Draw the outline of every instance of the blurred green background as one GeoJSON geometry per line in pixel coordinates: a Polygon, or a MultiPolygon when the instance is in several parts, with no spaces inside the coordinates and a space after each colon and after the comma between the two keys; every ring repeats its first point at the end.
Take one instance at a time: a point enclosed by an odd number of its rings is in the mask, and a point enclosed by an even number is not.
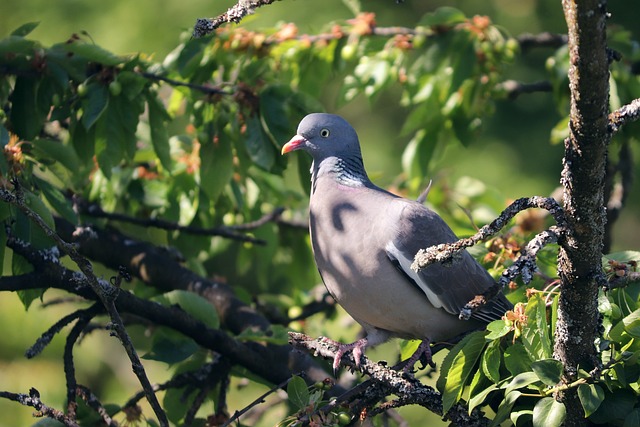
{"type": "MultiPolygon", "coordinates": [[[[0,2],[0,37],[4,37],[21,24],[31,21],[40,21],[40,26],[29,36],[47,45],[66,40],[71,34],[86,31],[96,43],[119,54],[145,52],[160,62],[179,42],[181,33],[191,27],[197,18],[217,16],[236,2],[230,1],[114,0],[107,2],[68,0],[45,2],[34,0],[11,0],[0,2]]],[[[563,147],[549,143],[550,130],[561,119],[561,114],[553,109],[550,94],[539,93],[497,103],[495,115],[488,121],[480,138],[469,147],[448,146],[433,163],[434,185],[453,185],[458,178],[465,176],[477,179],[510,198],[532,195],[548,195],[558,186],[563,147]]],[[[5,326],[0,347],[0,389],[22,393],[34,386],[39,389],[46,403],[61,409],[64,401],[64,375],[59,363],[65,341],[60,335],[38,358],[28,361],[21,356],[44,330],[68,312],[68,307],[60,306],[41,308],[35,304],[26,314],[16,295],[4,293],[0,295],[0,324],[5,326]]],[[[566,32],[559,0],[492,0],[488,1],[466,0],[451,1],[411,0],[398,4],[393,0],[362,0],[362,9],[375,12],[379,26],[414,26],[424,14],[442,5],[457,7],[469,16],[476,14],[488,15],[514,37],[523,33],[566,32]]],[[[372,105],[361,99],[337,110],[335,90],[329,88],[324,101],[326,110],[344,115],[354,124],[364,145],[364,157],[372,178],[382,185],[389,185],[401,170],[400,157],[407,140],[398,136],[405,112],[399,105],[399,92],[389,91],[372,105]]],[[[84,355],[76,360],[79,382],[103,383],[102,397],[118,401],[123,386],[136,388],[129,364],[117,342],[92,333],[76,350],[84,355]],[[116,376],[110,381],[91,381],[91,376],[105,379],[116,376]]],[[[284,0],[260,9],[240,25],[254,28],[269,27],[279,21],[295,22],[302,32],[316,33],[322,31],[328,21],[352,17],[341,0],[284,0]]],[[[637,213],[640,203],[639,191],[633,191],[626,210],[616,227],[614,250],[637,249],[640,238],[640,223],[637,213]]],[[[511,67],[510,74],[516,79],[528,82],[546,79],[544,62],[553,52],[549,49],[537,49],[526,54],[511,67]]],[[[0,399],[0,427],[32,425],[31,409],[0,399]]],[[[612,13],[610,25],[621,25],[634,32],[635,39],[640,38],[634,2],[612,2],[609,7],[612,13]]],[[[146,361],[152,381],[159,382],[170,376],[164,364],[146,361]]],[[[144,329],[131,331],[137,340],[145,340],[144,329]]],[[[252,400],[257,394],[243,398],[252,400]]]]}

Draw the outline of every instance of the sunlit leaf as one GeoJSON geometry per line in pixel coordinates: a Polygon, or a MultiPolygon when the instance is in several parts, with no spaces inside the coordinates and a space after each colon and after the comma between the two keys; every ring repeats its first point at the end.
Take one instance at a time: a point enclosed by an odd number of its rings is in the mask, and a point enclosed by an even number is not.
{"type": "Polygon", "coordinates": [[[499,340],[494,340],[488,344],[486,349],[482,355],[481,366],[484,373],[492,382],[497,384],[500,380],[501,352],[499,340]]]}
{"type": "Polygon", "coordinates": [[[566,414],[566,408],[563,403],[557,402],[553,397],[545,397],[539,401],[534,407],[533,412],[533,427],[560,427],[564,421],[566,414]]]}
{"type": "Polygon", "coordinates": [[[451,366],[444,374],[446,377],[443,392],[442,390],[443,410],[444,414],[458,401],[464,388],[471,376],[473,369],[481,355],[486,343],[483,332],[476,332],[467,336],[468,339],[461,341],[461,346],[451,362],[451,366]]]}
{"type": "Polygon", "coordinates": [[[496,340],[508,334],[511,330],[510,326],[506,322],[506,321],[502,319],[498,319],[488,324],[486,328],[489,332],[489,333],[486,337],[487,340],[496,340]]]}

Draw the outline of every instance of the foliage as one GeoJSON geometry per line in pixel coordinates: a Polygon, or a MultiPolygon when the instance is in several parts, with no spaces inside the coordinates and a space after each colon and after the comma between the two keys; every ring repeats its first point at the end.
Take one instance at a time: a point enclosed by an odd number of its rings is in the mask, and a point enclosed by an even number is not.
{"type": "MultiPolygon", "coordinates": [[[[415,28],[379,28],[372,14],[362,13],[345,22],[331,24],[323,34],[301,36],[293,23],[262,31],[249,31],[241,26],[220,28],[213,36],[197,39],[187,37],[159,64],[142,54],[118,57],[79,34],[50,47],[28,38],[36,23],[24,24],[0,43],[0,141],[5,156],[0,158],[0,188],[13,191],[19,182],[29,207],[54,229],[57,216],[76,226],[114,227],[138,239],[175,248],[189,269],[205,277],[218,276],[237,284],[236,293],[244,302],[268,305],[287,323],[313,299],[311,288],[318,280],[304,232],[294,222],[303,216],[306,197],[289,189],[293,173],[279,153],[298,121],[308,112],[324,110],[320,95],[337,81],[340,106],[362,96],[373,103],[386,91],[398,90],[407,115],[401,131],[412,138],[404,152],[400,190],[414,194],[420,189],[435,153],[452,143],[470,144],[493,109],[495,100],[510,96],[502,84],[506,70],[520,53],[518,42],[484,16],[467,17],[457,9],[441,8],[425,16],[415,28]],[[267,221],[239,238],[244,226],[284,205],[293,209],[284,216],[289,226],[267,221]],[[195,236],[188,230],[224,227],[233,238],[195,236]],[[137,225],[131,218],[159,220],[148,227],[137,225]],[[157,226],[163,221],[179,225],[180,229],[157,226]],[[102,216],[95,213],[121,214],[130,219],[102,216]]],[[[438,383],[445,412],[463,399],[470,409],[491,407],[495,412],[493,426],[508,420],[515,425],[561,425],[565,408],[552,397],[562,387],[576,387],[586,415],[594,422],[630,425],[639,418],[640,288],[636,285],[603,292],[599,299],[602,318],[601,367],[582,372],[574,384],[560,384],[563,368],[552,356],[557,298],[554,286],[556,249],[548,248],[539,254],[540,273],[527,292],[513,282],[510,298],[518,303],[513,310],[481,332],[471,333],[450,350],[442,365],[438,383]]],[[[162,361],[172,367],[174,380],[216,360],[192,338],[163,325],[155,333],[144,358],[162,361]]],[[[502,236],[474,251],[496,278],[511,265],[528,239],[542,229],[547,217],[527,212],[502,236]]],[[[435,188],[429,198],[460,233],[474,232],[465,213],[451,207],[461,203],[475,220],[495,216],[507,202],[483,189],[473,193],[469,184],[461,200],[435,188]]],[[[226,327],[204,298],[184,291],[157,288],[139,278],[125,288],[140,297],[180,309],[210,329],[226,327]]],[[[624,61],[612,64],[613,108],[640,96],[640,84],[629,65],[637,59],[637,48],[626,32],[611,33],[614,47],[623,54],[624,61]]],[[[12,236],[42,250],[54,245],[47,235],[12,205],[1,203],[0,214],[8,228],[0,234],[2,253],[9,260],[5,245],[12,236]]],[[[326,384],[307,385],[300,377],[293,377],[287,387],[291,409],[282,424],[293,423],[327,403],[326,384]]],[[[225,392],[219,389],[202,396],[182,385],[165,394],[165,410],[176,425],[196,417],[188,408],[200,399],[217,402],[225,392]]],[[[557,109],[567,115],[567,49],[562,46],[546,61],[557,109]]],[[[269,330],[226,331],[240,342],[286,344],[285,327],[273,324],[269,330]]],[[[640,253],[609,254],[605,264],[613,276],[634,271],[640,253]]],[[[34,270],[32,263],[14,253],[6,276],[21,276],[34,270]]],[[[353,416],[341,408],[321,418],[323,423],[348,424],[353,416]]],[[[46,284],[42,288],[17,291],[26,308],[44,295],[46,284]]],[[[309,180],[309,161],[298,157],[296,175],[306,190],[309,180]]],[[[550,134],[555,142],[564,140],[565,118],[550,134]]],[[[239,366],[231,374],[265,382],[239,366]]],[[[626,142],[635,135],[631,126],[620,133],[626,142]]]]}

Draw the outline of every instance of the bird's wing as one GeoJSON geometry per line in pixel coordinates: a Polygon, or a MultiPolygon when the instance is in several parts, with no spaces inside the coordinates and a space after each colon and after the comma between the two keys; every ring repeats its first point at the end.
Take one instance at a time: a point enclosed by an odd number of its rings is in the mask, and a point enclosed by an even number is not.
{"type": "MultiPolygon", "coordinates": [[[[496,283],[482,266],[465,251],[461,252],[459,256],[453,263],[446,265],[435,263],[415,273],[410,267],[416,253],[421,249],[437,244],[454,242],[458,239],[453,232],[437,214],[418,203],[402,199],[397,199],[393,202],[398,206],[390,211],[390,215],[397,217],[390,220],[394,232],[388,241],[385,248],[388,258],[403,274],[408,279],[423,292],[434,307],[441,308],[449,313],[457,316],[466,304],[496,283]]],[[[472,318],[487,322],[501,318],[512,306],[503,294],[499,294],[480,309],[472,314],[472,318]]]]}

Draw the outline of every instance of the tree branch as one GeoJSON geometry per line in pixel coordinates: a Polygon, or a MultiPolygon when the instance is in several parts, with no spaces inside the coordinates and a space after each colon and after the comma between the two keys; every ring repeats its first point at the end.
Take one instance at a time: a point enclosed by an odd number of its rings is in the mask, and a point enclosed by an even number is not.
{"type": "Polygon", "coordinates": [[[495,220],[481,228],[477,233],[470,237],[461,239],[456,242],[436,245],[421,250],[416,254],[411,268],[417,272],[431,264],[438,262],[442,263],[449,262],[460,252],[466,248],[470,247],[499,233],[516,214],[524,210],[532,208],[539,208],[547,210],[555,219],[557,226],[556,231],[561,232],[565,229],[567,223],[565,217],[564,212],[555,199],[534,196],[527,198],[521,198],[515,201],[504,210],[495,220]]]}
{"type": "Polygon", "coordinates": [[[274,220],[282,213],[282,209],[278,208],[256,221],[245,226],[227,227],[225,226],[206,228],[191,226],[184,226],[174,222],[156,218],[138,218],[118,213],[111,213],[105,212],[98,204],[91,204],[77,198],[73,201],[79,213],[85,214],[93,217],[100,218],[137,225],[145,227],[151,227],[174,231],[178,231],[194,235],[209,236],[218,236],[244,242],[262,245],[267,244],[264,240],[236,232],[239,230],[249,230],[257,227],[274,220]],[[251,224],[258,224],[254,226],[251,224]]]}
{"type": "Polygon", "coordinates": [[[224,13],[215,18],[201,18],[197,19],[193,32],[193,38],[199,38],[208,35],[221,25],[225,23],[238,23],[246,16],[254,13],[256,8],[273,3],[280,0],[238,0],[238,3],[230,8],[224,13]]]}
{"type": "Polygon", "coordinates": [[[508,100],[516,100],[520,95],[538,92],[552,92],[552,84],[548,81],[542,81],[531,83],[524,83],[513,80],[507,80],[496,85],[496,90],[499,92],[504,92],[508,100]]]}
{"type": "Polygon", "coordinates": [[[15,393],[4,391],[0,391],[0,398],[4,398],[13,401],[17,402],[25,406],[33,407],[37,411],[33,416],[40,417],[44,416],[55,420],[63,424],[67,427],[79,427],[75,420],[65,414],[61,411],[47,406],[41,401],[39,392],[34,388],[30,388],[29,394],[15,393]]]}
{"type": "Polygon", "coordinates": [[[609,118],[608,131],[612,134],[617,133],[622,127],[628,123],[638,120],[640,117],[640,98],[634,100],[630,103],[623,106],[617,110],[609,114],[609,118]]]}
{"type": "Polygon", "coordinates": [[[546,32],[538,34],[523,34],[517,37],[521,50],[526,51],[536,47],[543,47],[558,48],[566,44],[568,40],[567,34],[557,34],[546,32]]]}

